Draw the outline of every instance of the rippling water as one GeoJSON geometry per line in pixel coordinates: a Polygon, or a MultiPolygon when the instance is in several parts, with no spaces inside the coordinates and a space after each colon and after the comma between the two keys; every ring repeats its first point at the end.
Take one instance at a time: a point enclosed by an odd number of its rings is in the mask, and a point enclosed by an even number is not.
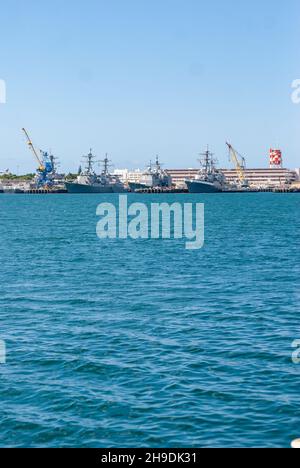
{"type": "Polygon", "coordinates": [[[182,241],[142,240],[99,241],[95,233],[97,203],[117,197],[96,195],[20,196],[0,195],[0,260],[0,338],[7,344],[7,363],[0,365],[0,445],[16,447],[127,447],[288,446],[293,438],[300,437],[299,377],[300,367],[291,362],[292,341],[299,338],[300,255],[299,250],[300,194],[193,195],[191,196],[131,196],[139,201],[200,201],[205,203],[206,220],[205,247],[198,251],[186,251],[182,241]]]}

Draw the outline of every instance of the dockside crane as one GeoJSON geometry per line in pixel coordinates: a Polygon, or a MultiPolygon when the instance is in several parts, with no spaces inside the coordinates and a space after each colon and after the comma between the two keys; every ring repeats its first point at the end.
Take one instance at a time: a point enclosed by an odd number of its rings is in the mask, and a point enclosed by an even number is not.
{"type": "Polygon", "coordinates": [[[36,184],[38,188],[42,187],[45,188],[50,187],[54,184],[49,176],[53,171],[53,163],[50,159],[48,153],[40,151],[40,156],[33,143],[26,129],[22,128],[23,134],[24,132],[29,147],[34,156],[37,161],[38,165],[37,171],[36,184]]]}
{"type": "Polygon", "coordinates": [[[240,182],[241,187],[249,187],[249,182],[246,178],[245,172],[246,166],[246,162],[245,158],[236,151],[230,143],[226,142],[227,147],[228,145],[229,151],[230,159],[233,163],[237,172],[238,178],[239,184],[240,182]]]}

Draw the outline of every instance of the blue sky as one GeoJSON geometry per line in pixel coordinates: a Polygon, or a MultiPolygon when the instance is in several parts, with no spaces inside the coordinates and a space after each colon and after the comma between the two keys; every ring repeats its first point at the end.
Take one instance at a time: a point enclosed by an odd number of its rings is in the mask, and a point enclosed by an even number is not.
{"type": "Polygon", "coordinates": [[[0,106],[0,170],[8,168],[21,172],[35,170],[35,163],[19,130],[25,125],[38,147],[52,150],[61,160],[63,170],[76,170],[83,154],[91,147],[100,158],[108,151],[116,167],[142,167],[158,153],[167,167],[192,167],[197,165],[198,154],[209,143],[223,167],[229,165],[225,142],[227,138],[246,157],[248,166],[266,166],[269,146],[280,146],[284,151],[286,167],[300,167],[299,135],[300,107],[291,102],[291,82],[300,77],[299,46],[300,0],[253,0],[249,2],[234,0],[147,0],[25,1],[12,0],[1,4],[0,53],[0,77],[7,83],[7,103],[0,106]]]}

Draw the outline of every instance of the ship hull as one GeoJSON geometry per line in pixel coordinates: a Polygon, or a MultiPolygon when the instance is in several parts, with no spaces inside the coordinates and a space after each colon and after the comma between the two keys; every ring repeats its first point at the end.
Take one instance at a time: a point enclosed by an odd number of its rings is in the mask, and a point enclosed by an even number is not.
{"type": "Polygon", "coordinates": [[[74,183],[66,183],[66,188],[69,194],[70,193],[76,194],[81,193],[86,193],[84,194],[93,193],[123,193],[126,191],[125,190],[123,186],[114,184],[110,185],[101,185],[99,184],[89,185],[74,183]]]}
{"type": "Polygon", "coordinates": [[[171,185],[164,184],[150,185],[143,184],[139,183],[129,183],[130,190],[133,192],[141,190],[161,189],[164,189],[171,188],[171,185]]]}
{"type": "Polygon", "coordinates": [[[131,191],[134,191],[148,189],[153,188],[149,185],[147,185],[139,183],[131,183],[130,181],[129,186],[131,191]]]}
{"type": "Polygon", "coordinates": [[[222,192],[222,188],[212,183],[201,181],[186,181],[186,184],[190,193],[218,193],[222,192]]]}

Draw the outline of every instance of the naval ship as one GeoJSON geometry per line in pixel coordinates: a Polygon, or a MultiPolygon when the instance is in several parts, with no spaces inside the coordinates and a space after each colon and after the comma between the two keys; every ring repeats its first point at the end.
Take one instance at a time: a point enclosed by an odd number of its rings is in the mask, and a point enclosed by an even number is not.
{"type": "Polygon", "coordinates": [[[190,193],[216,193],[224,191],[226,187],[226,180],[225,176],[222,171],[218,170],[216,167],[216,163],[217,161],[213,158],[213,154],[207,149],[206,153],[201,154],[202,158],[200,160],[201,169],[193,180],[186,180],[185,182],[187,186],[190,193]]]}
{"type": "Polygon", "coordinates": [[[104,166],[100,175],[96,174],[94,169],[95,157],[90,149],[89,155],[83,157],[86,161],[86,166],[83,171],[80,169],[77,179],[73,182],[67,182],[65,183],[68,193],[122,193],[126,191],[124,185],[117,176],[110,174],[109,169],[109,164],[110,162],[107,156],[105,158],[102,162],[104,166]]]}
{"type": "Polygon", "coordinates": [[[132,191],[137,191],[146,189],[159,188],[172,188],[172,178],[162,168],[157,156],[155,165],[153,166],[151,161],[146,171],[142,175],[139,183],[129,182],[129,186],[132,191]]]}

